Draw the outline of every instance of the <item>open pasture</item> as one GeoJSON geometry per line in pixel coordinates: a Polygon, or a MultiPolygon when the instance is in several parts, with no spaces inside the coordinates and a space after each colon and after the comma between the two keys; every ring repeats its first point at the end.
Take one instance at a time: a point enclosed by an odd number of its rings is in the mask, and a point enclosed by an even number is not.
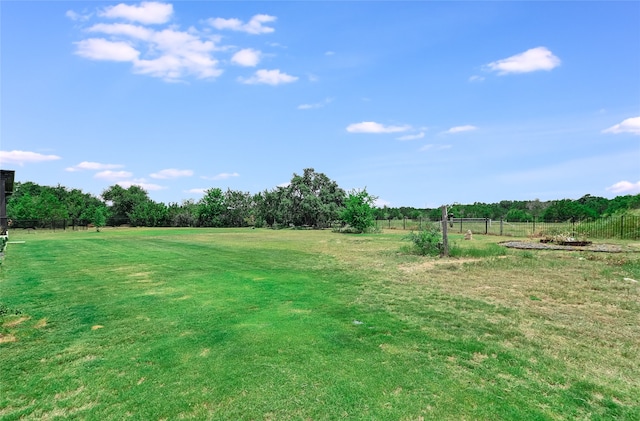
{"type": "MultiPolygon", "coordinates": [[[[391,230],[374,235],[347,235],[323,231],[224,229],[106,229],[102,231],[13,232],[0,273],[0,419],[119,419],[304,420],[363,419],[393,420],[550,419],[640,419],[640,285],[640,252],[602,253],[515,250],[499,247],[500,237],[475,235],[471,242],[452,235],[463,257],[440,259],[410,255],[404,232],[391,230]]],[[[640,250],[640,243],[624,242],[627,248],[640,250]]]]}

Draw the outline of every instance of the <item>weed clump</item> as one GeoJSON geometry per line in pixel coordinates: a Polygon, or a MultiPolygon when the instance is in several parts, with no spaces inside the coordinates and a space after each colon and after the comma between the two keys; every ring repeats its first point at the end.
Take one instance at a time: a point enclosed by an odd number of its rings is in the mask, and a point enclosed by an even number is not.
{"type": "Polygon", "coordinates": [[[441,254],[443,250],[442,236],[439,227],[435,225],[428,225],[418,232],[411,231],[405,238],[413,243],[413,252],[423,256],[437,256],[441,254]]]}

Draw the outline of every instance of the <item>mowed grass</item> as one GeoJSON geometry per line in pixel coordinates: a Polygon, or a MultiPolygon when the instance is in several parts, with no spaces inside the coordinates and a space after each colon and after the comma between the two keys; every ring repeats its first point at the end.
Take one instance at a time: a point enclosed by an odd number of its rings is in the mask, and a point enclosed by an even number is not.
{"type": "MultiPolygon", "coordinates": [[[[12,233],[11,240],[26,243],[10,244],[0,272],[0,303],[17,314],[0,315],[0,419],[136,419],[291,420],[375,419],[382,420],[471,419],[640,419],[640,287],[640,252],[601,253],[501,250],[497,237],[474,236],[473,242],[451,236],[466,257],[440,259],[408,255],[402,231],[370,235],[346,235],[323,231],[192,229],[109,229],[99,232],[12,233]]],[[[640,250],[640,244],[624,243],[630,249],[640,250]]]]}

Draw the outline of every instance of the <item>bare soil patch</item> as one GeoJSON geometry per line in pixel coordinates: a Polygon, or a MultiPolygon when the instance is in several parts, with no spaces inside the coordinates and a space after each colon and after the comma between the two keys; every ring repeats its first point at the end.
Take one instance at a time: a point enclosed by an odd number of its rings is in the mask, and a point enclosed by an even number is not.
{"type": "Polygon", "coordinates": [[[609,252],[607,253],[638,252],[638,250],[629,246],[625,246],[614,244],[594,244],[581,246],[573,245],[561,245],[557,244],[528,241],[508,241],[499,243],[500,245],[511,248],[531,250],[551,250],[574,251],[609,252]]]}

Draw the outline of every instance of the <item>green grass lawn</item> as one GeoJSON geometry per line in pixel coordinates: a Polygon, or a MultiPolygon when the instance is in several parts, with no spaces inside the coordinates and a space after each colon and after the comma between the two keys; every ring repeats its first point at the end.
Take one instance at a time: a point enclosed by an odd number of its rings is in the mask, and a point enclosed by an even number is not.
{"type": "MultiPolygon", "coordinates": [[[[582,252],[521,251],[496,247],[501,238],[477,236],[469,243],[452,236],[467,257],[441,259],[408,255],[402,232],[350,236],[325,231],[193,229],[107,229],[102,231],[12,232],[9,244],[0,274],[0,419],[129,419],[296,420],[371,419],[379,420],[572,419],[640,419],[640,286],[640,253],[599,254],[582,252]]],[[[624,243],[638,251],[640,244],[624,243]]]]}

